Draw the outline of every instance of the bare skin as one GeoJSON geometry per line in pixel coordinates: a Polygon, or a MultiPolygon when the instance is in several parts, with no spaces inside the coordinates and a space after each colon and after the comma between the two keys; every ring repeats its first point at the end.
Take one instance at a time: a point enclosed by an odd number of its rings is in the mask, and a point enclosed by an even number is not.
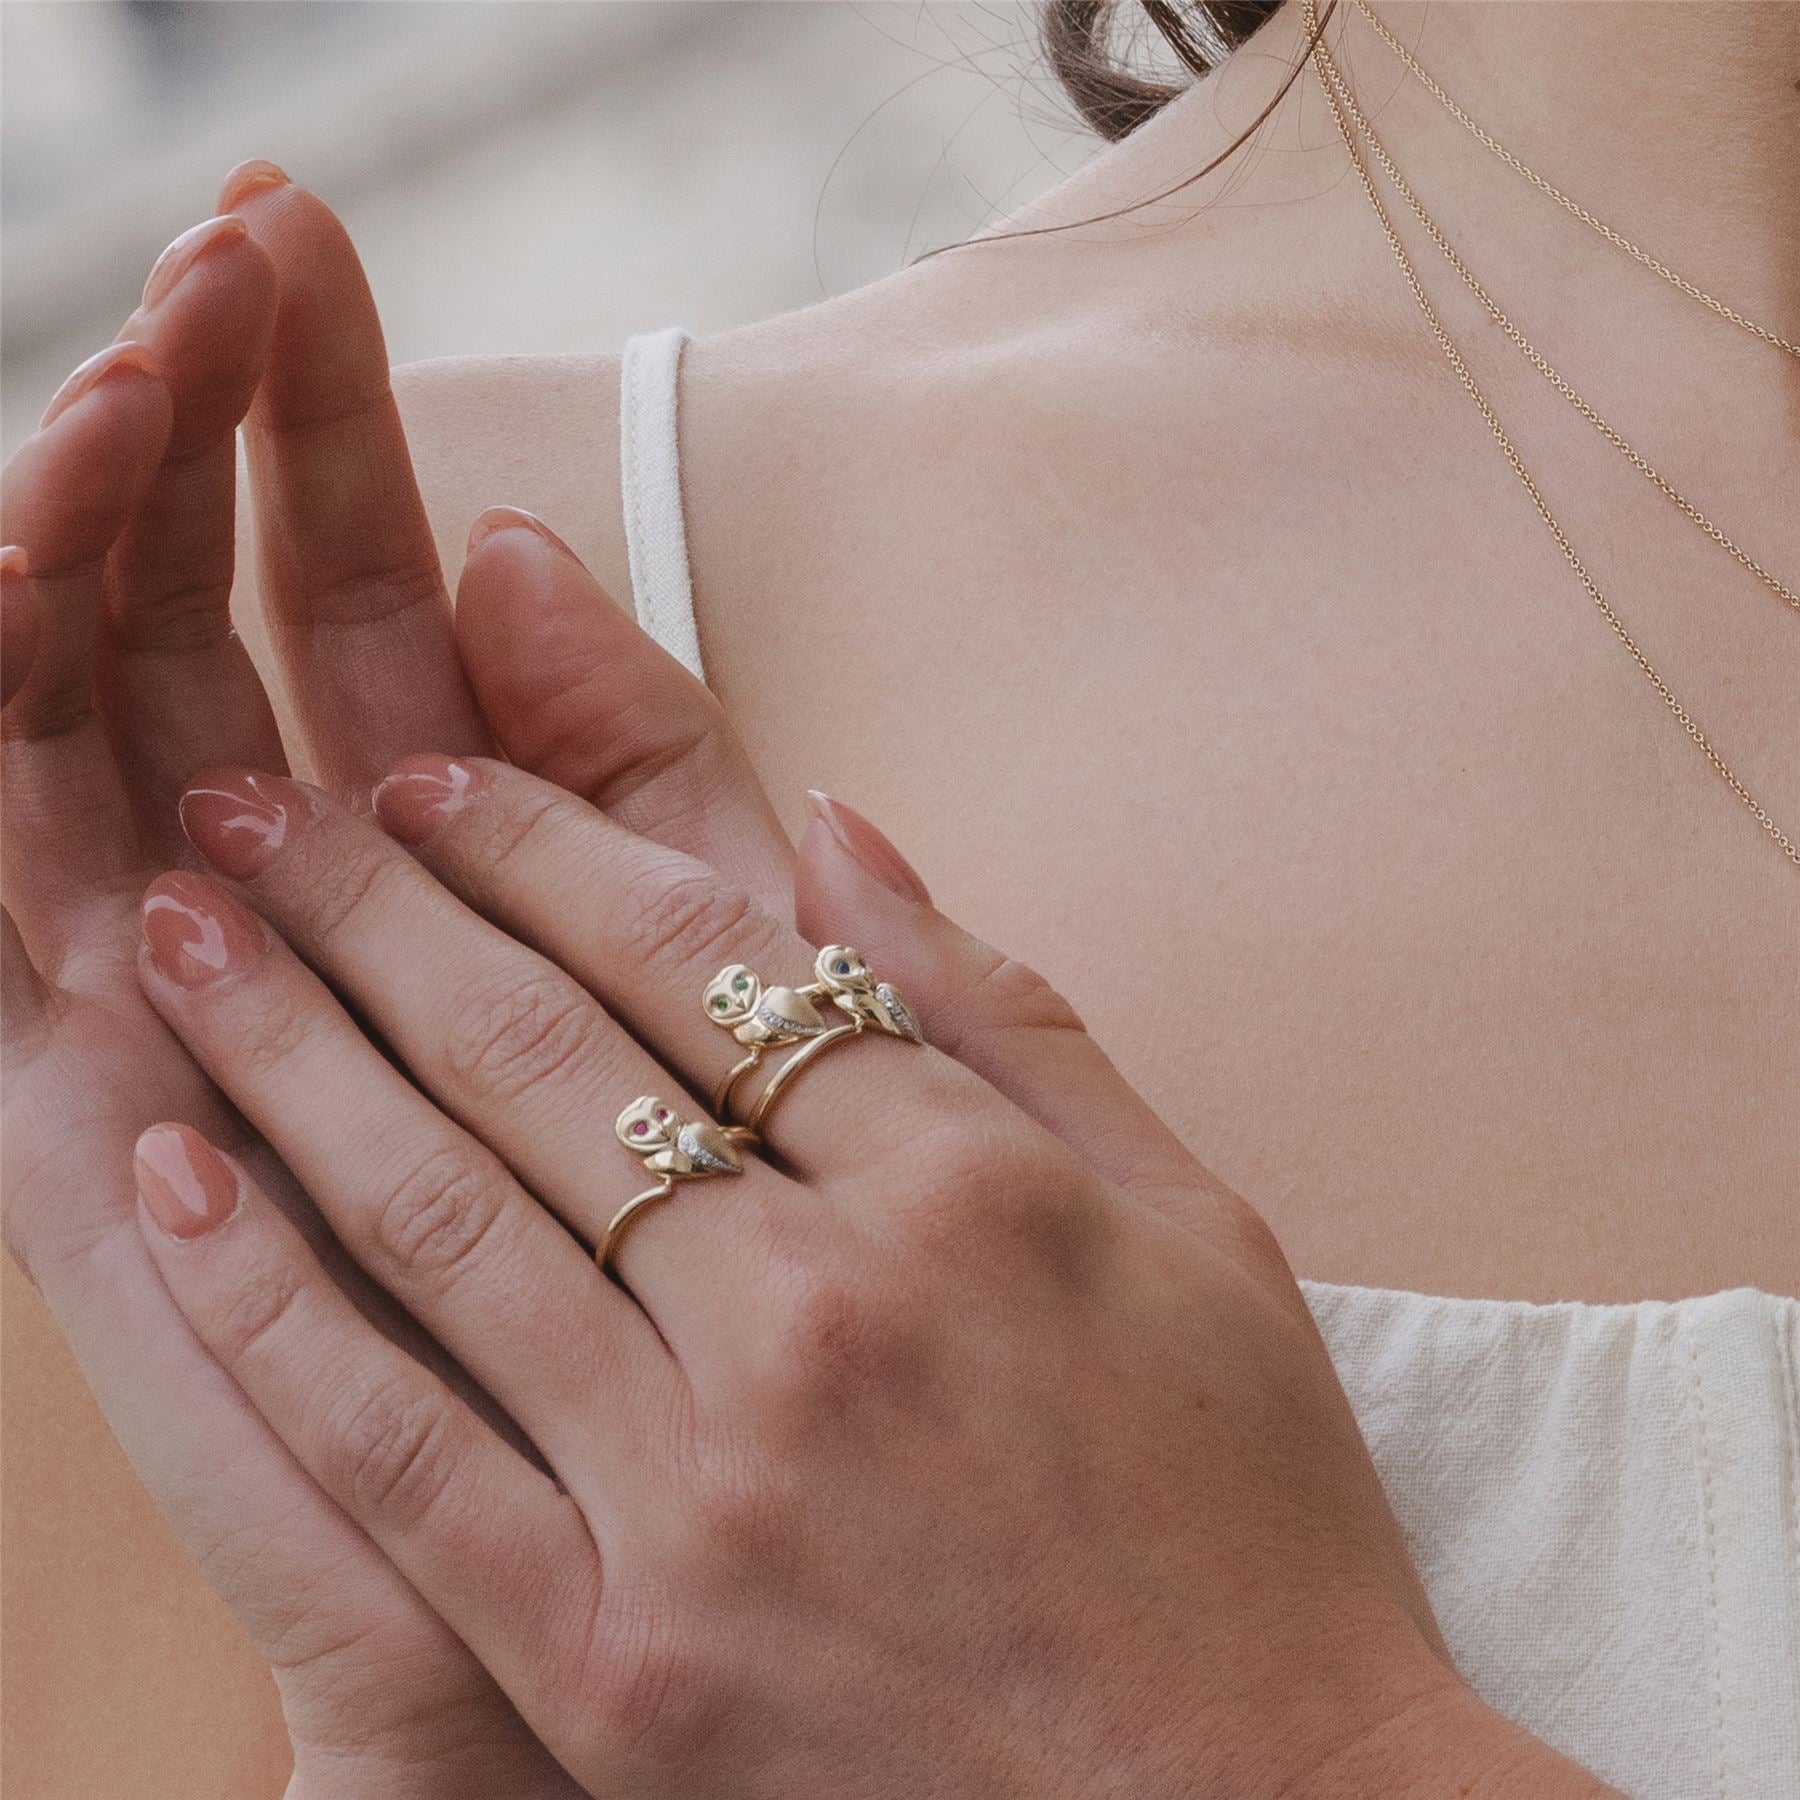
{"type": "MultiPolygon", "coordinates": [[[[1301,153],[1291,98],[1230,196],[1166,231],[1121,228],[959,253],[848,299],[691,349],[684,378],[684,472],[708,671],[794,827],[804,786],[822,781],[884,822],[957,916],[1057,978],[1131,1081],[1220,1176],[1259,1207],[1303,1276],[1443,1292],[1604,1301],[1800,1282],[1790,1231],[1800,1146],[1794,878],[1672,723],[1584,599],[1424,334],[1313,90],[1301,153]]],[[[1800,154],[1793,8],[1503,8],[1383,9],[1449,87],[1541,168],[1754,317],[1792,325],[1800,279],[1780,172],[1800,154]],[[1592,74],[1627,19],[1636,39],[1635,117],[1592,74]],[[1730,139],[1698,155],[1691,120],[1718,120],[1703,83],[1737,96],[1730,139]]],[[[1377,116],[1389,144],[1484,278],[1619,427],[1778,574],[1800,567],[1790,368],[1586,236],[1402,86],[1377,116]]],[[[1504,410],[1650,654],[1790,832],[1800,813],[1791,701],[1800,662],[1792,620],[1459,313],[1504,410]]],[[[553,517],[615,595],[630,591],[616,494],[616,368],[591,362],[434,365],[403,373],[398,389],[435,528],[454,568],[469,519],[499,498],[553,517]]],[[[1279,20],[1213,99],[1197,95],[1047,204],[1043,218],[1084,217],[1177,180],[1236,134],[1289,61],[1295,21],[1279,20]]],[[[122,1530],[146,1549],[136,1595],[62,1593],[63,1618],[105,1620],[107,1686],[156,1693],[116,1645],[190,1591],[185,1573],[162,1578],[135,1483],[97,1446],[69,1482],[59,1538],[72,1564],[122,1530]]],[[[233,1630],[198,1602],[184,1653],[210,1642],[224,1793],[268,1791],[279,1758],[233,1630]]],[[[23,1382],[55,1355],[17,1307],[8,1351],[23,1382]]],[[[146,1768],[192,1744],[191,1714],[161,1740],[151,1706],[137,1726],[146,1768]]],[[[1364,95],[1389,95],[1393,75],[1364,32],[1355,68],[1364,95]]],[[[73,1414],[68,1372],[38,1397],[49,1417],[73,1414]]]]}
{"type": "MultiPolygon", "coordinates": [[[[1423,328],[1308,75],[1219,204],[1141,224],[964,250],[827,305],[691,347],[683,370],[683,477],[707,670],[779,800],[826,780],[881,820],[973,924],[1055,974],[1138,1088],[1270,1221],[1309,1277],[1461,1295],[1609,1302],[1800,1282],[1792,1220],[1800,1155],[1800,951],[1794,872],[1682,734],[1587,600],[1423,328]]],[[[1451,89],[1555,176],[1763,320],[1800,315],[1797,209],[1772,188],[1800,161],[1800,100],[1768,70],[1800,68],[1795,8],[1478,8],[1386,14],[1451,89]],[[1572,132],[1566,82],[1626,26],[1638,34],[1632,101],[1572,132]],[[1668,140],[1703,82],[1732,87],[1741,136],[1698,167],[1668,140]],[[1649,109],[1641,96],[1699,37],[1718,52],[1649,109]]],[[[1612,252],[1476,147],[1355,25],[1353,66],[1388,143],[1492,289],[1628,437],[1777,573],[1800,569],[1794,367],[1612,252]]],[[[1800,828],[1799,621],[1702,537],[1462,307],[1446,308],[1600,580],[1665,674],[1790,835],[1800,828]]],[[[610,366],[422,366],[401,383],[431,511],[449,537],[489,485],[497,451],[462,429],[471,415],[563,427],[528,505],[576,521],[615,490],[610,366]]],[[[1021,223],[1079,219],[1165,188],[1225,146],[1291,64],[1298,20],[1279,17],[1213,96],[1198,92],[1021,223]]],[[[630,591],[620,521],[605,508],[579,547],[615,594],[630,591]]],[[[1425,245],[1420,271],[1440,295],[1448,273],[1425,245]]]]}

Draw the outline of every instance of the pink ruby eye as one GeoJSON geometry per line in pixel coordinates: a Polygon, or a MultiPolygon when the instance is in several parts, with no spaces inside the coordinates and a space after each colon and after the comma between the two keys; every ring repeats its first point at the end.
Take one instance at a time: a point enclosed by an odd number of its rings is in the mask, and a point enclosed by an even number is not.
{"type": "Polygon", "coordinates": [[[631,1129],[633,1136],[641,1136],[647,1134],[649,1127],[648,1122],[640,1120],[632,1125],[631,1129]]]}
{"type": "Polygon", "coordinates": [[[660,1122],[666,1123],[671,1115],[669,1109],[659,1107],[656,1111],[656,1119],[660,1122]]]}

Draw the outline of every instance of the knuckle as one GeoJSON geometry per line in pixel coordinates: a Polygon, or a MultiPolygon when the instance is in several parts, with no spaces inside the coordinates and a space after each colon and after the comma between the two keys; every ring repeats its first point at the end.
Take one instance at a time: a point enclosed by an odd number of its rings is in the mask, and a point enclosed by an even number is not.
{"type": "Polygon", "coordinates": [[[735,1458],[726,1469],[712,1471],[694,1485],[689,1506],[686,1564],[712,1592],[707,1597],[713,1600],[750,1590],[780,1588],[803,1575],[804,1512],[790,1486],[774,1478],[758,1463],[735,1458]]]}
{"type": "Polygon", "coordinates": [[[1234,1192],[1221,1186],[1211,1198],[1215,1229],[1243,1265],[1259,1277],[1284,1290],[1294,1286],[1293,1272],[1274,1231],[1260,1213],[1234,1192]]]}
{"type": "Polygon", "coordinates": [[[999,952],[990,952],[965,982],[953,1003],[941,1009],[932,1022],[932,1041],[952,1057],[962,1056],[980,1038],[1022,1030],[1086,1032],[1085,1022],[1064,995],[1033,968],[999,952]]]}
{"type": "Polygon", "coordinates": [[[459,1147],[447,1146],[432,1150],[387,1191],[371,1215],[370,1231],[383,1262],[410,1288],[444,1293],[491,1244],[507,1208],[507,1194],[496,1172],[459,1147]]]}
{"type": "Polygon", "coordinates": [[[355,569],[312,587],[304,597],[305,616],[317,627],[356,627],[384,623],[424,606],[439,611],[447,606],[442,574],[434,559],[355,569]]]}
{"type": "Polygon", "coordinates": [[[227,1035],[232,1081],[245,1090],[262,1084],[285,1069],[299,1051],[314,1021],[284,984],[260,981],[253,978],[221,989],[219,1014],[227,1035]]]}
{"type": "Polygon", "coordinates": [[[583,807],[571,796],[559,791],[548,794],[533,794],[502,809],[494,808],[492,823],[481,851],[491,873],[509,869],[523,862],[527,863],[541,833],[548,832],[553,841],[560,833],[572,837],[585,821],[583,807]]]}
{"type": "Polygon", "coordinates": [[[449,1074],[471,1089],[502,1100],[514,1100],[539,1082],[572,1076],[593,1059],[603,1016],[596,1005],[565,976],[545,968],[504,984],[478,984],[454,1009],[446,1025],[442,1051],[449,1074]]]}
{"type": "Polygon", "coordinates": [[[217,1358],[228,1367],[237,1367],[266,1347],[301,1297],[304,1286],[300,1269],[291,1262],[272,1262],[256,1266],[237,1279],[219,1302],[205,1335],[217,1358]]]}
{"type": "Polygon", "coordinates": [[[735,960],[753,962],[776,947],[780,929],[748,894],[724,885],[714,873],[694,864],[673,874],[661,859],[633,880],[628,898],[626,951],[648,966],[677,970],[735,960]]]}
{"type": "Polygon", "coordinates": [[[380,1516],[399,1529],[415,1529],[436,1506],[453,1481],[458,1464],[456,1436],[446,1404],[438,1395],[382,1382],[359,1393],[328,1433],[327,1461],[332,1489],[346,1497],[354,1516],[380,1516]]]}
{"type": "Polygon", "coordinates": [[[702,816],[729,784],[731,753],[721,714],[709,694],[672,716],[665,696],[638,689],[622,704],[609,736],[615,748],[613,760],[595,796],[595,803],[628,825],[652,806],[657,818],[671,821],[666,842],[698,841],[675,826],[687,827],[702,816]]]}
{"type": "Polygon", "coordinates": [[[924,1159],[921,1178],[901,1222],[911,1252],[936,1271],[954,1269],[962,1279],[997,1280],[1014,1287],[1030,1278],[1075,1288],[1087,1286],[1104,1242],[1107,1214],[1090,1177],[1028,1122],[997,1113],[978,1124],[948,1125],[924,1159]]]}
{"type": "Polygon", "coordinates": [[[769,1367],[762,1384],[778,1413],[787,1412],[805,1429],[822,1413],[839,1416],[879,1395],[897,1399],[920,1390],[930,1371],[925,1337],[894,1294],[869,1278],[808,1272],[800,1275],[783,1301],[770,1308],[769,1367]]]}
{"type": "Polygon", "coordinates": [[[114,634],[120,647],[127,651],[183,655],[214,649],[233,638],[229,609],[231,575],[228,568],[196,571],[186,579],[152,592],[130,592],[113,615],[114,634]]]}
{"type": "Polygon", "coordinates": [[[305,876],[305,907],[310,934],[322,945],[353,929],[373,911],[378,917],[394,888],[406,886],[418,877],[417,867],[404,854],[387,844],[361,849],[340,834],[333,834],[331,854],[310,858],[305,876]]]}
{"type": "Polygon", "coordinates": [[[635,1767],[647,1775],[677,1770],[690,1774],[717,1741],[735,1710],[739,1680],[721,1653],[687,1622],[693,1612],[659,1581],[639,1579],[630,1592],[613,1594],[572,1697],[584,1732],[595,1730],[620,1770],[635,1767]]]}

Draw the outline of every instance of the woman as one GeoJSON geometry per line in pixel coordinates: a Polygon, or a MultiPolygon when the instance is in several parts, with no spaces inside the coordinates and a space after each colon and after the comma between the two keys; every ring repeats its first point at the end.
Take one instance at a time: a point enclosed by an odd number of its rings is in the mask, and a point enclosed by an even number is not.
{"type": "Polygon", "coordinates": [[[353,258],[319,205],[267,166],[238,172],[218,222],[166,258],[123,350],[86,376],[10,478],[7,531],[33,570],[6,610],[37,637],[8,715],[9,899],[50,993],[8,975],[24,1071],[9,1079],[10,1226],[129,1451],[280,1675],[301,1793],[719,1792],[1598,1791],[1559,1751],[1634,1793],[1777,1792],[1795,1776],[1794,1309],[1795,994],[1792,526],[1793,109],[1791,8],[1352,8],[1309,69],[1305,11],[1277,11],[1250,48],[1147,122],[998,237],[826,306],[685,350],[657,339],[613,365],[447,365],[400,381],[421,513],[353,258]],[[592,1248],[631,1186],[610,1133],[629,1069],[704,1098],[738,1052],[696,1007],[715,963],[799,984],[802,942],[852,944],[911,994],[932,1049],[873,1039],[817,1059],[726,1188],[684,1189],[629,1228],[608,1290],[526,1189],[592,1248]],[[283,750],[221,613],[229,574],[229,428],[249,394],[263,602],[309,770],[391,832],[268,779],[283,750]],[[1401,245],[1491,419],[1453,375],[1345,145],[1398,227],[1409,222],[1360,118],[1507,319],[1662,479],[1654,483],[1530,364],[1419,230],[1401,245]],[[448,549],[492,496],[497,470],[718,694],[722,709],[597,597],[570,556],[511,514],[483,514],[448,638],[425,514],[448,549]],[[336,1279],[396,1340],[443,1361],[373,1288],[393,1288],[498,1436],[363,1333],[274,1223],[304,1188],[336,1279]],[[1050,975],[1089,1023],[939,916],[888,841],[839,803],[819,802],[793,866],[771,804],[822,778],[892,829],[967,921],[1050,975]],[[704,1442],[749,1452],[724,1494],[650,1458],[662,1355],[691,1383],[704,1442]],[[1499,143],[1711,301],[1657,277],[1473,138],[1377,27],[1499,143]],[[381,1065],[269,926],[348,996],[430,1098],[381,1065]],[[105,553],[112,614],[95,678],[78,629],[105,553]],[[380,1191],[440,1203],[403,1208],[410,1259],[370,1224],[380,1191]],[[1595,592],[1706,742],[1710,763],[1624,648],[1595,592]],[[502,1219],[510,1283],[458,1233],[502,1219]],[[1303,1275],[1320,1343],[1243,1195],[1303,1275]],[[584,1543],[630,1572],[602,1609],[584,1543]],[[664,957],[719,949],[689,996],[664,957]],[[1497,419],[1561,537],[1494,447],[1497,419]],[[199,1067],[269,1141],[253,1150],[199,1067]]]}

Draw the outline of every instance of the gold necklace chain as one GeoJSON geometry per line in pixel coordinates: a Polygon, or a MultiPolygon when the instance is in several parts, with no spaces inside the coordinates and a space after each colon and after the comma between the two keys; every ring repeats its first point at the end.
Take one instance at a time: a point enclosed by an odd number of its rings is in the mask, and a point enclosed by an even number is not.
{"type": "Polygon", "coordinates": [[[1586,568],[1429,299],[1374,183],[1338,94],[1349,89],[1318,32],[1315,0],[1303,0],[1304,29],[1313,46],[1310,59],[1362,186],[1414,298],[1447,361],[1477,408],[1563,555],[1606,622],[1688,736],[1789,862],[1800,870],[1800,849],[1752,794],[1650,662],[1586,568]]]}
{"type": "Polygon", "coordinates": [[[1687,518],[1789,607],[1800,613],[1800,596],[1748,554],[1623,438],[1544,356],[1496,303],[1424,207],[1395,164],[1339,71],[1337,94],[1369,150],[1421,226],[1489,316],[1546,381],[1644,477],[1682,511],[1687,518]]]}
{"type": "Polygon", "coordinates": [[[1390,49],[1433,97],[1488,150],[1572,215],[1667,282],[1739,328],[1794,357],[1800,358],[1800,345],[1752,321],[1685,278],[1618,232],[1525,164],[1478,123],[1438,84],[1365,0],[1353,0],[1356,7],[1390,49]]]}

